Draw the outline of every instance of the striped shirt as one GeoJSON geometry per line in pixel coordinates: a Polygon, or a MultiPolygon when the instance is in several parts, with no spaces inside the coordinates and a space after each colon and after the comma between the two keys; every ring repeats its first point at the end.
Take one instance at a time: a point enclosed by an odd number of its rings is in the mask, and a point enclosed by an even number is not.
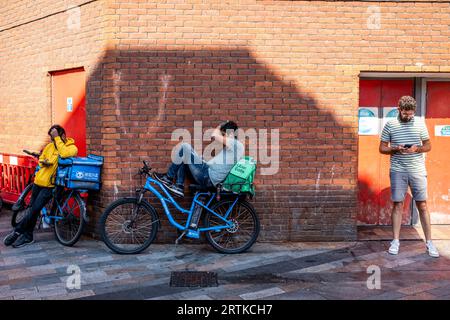
{"type": "MultiPolygon", "coordinates": [[[[381,141],[386,142],[390,142],[391,146],[410,144],[421,146],[423,141],[429,139],[429,136],[427,128],[423,119],[415,116],[410,122],[401,122],[398,117],[387,122],[383,129],[381,136],[381,141]]],[[[391,154],[390,161],[390,167],[391,171],[400,172],[421,173],[426,175],[425,158],[423,153],[404,154],[397,153],[391,154]]]]}

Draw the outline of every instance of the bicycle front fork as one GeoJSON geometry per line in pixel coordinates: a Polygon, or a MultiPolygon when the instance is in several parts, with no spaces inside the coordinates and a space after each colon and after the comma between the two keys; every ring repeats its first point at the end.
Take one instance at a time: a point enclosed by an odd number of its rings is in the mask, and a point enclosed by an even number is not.
{"type": "Polygon", "coordinates": [[[136,190],[137,196],[137,204],[140,205],[143,199],[144,195],[146,191],[144,188],[142,189],[138,189],[136,190]]]}
{"type": "Polygon", "coordinates": [[[133,207],[131,218],[131,221],[135,221],[136,217],[137,217],[138,209],[143,199],[144,195],[146,191],[145,189],[138,189],[136,190],[137,196],[137,201],[136,206],[133,207]]]}

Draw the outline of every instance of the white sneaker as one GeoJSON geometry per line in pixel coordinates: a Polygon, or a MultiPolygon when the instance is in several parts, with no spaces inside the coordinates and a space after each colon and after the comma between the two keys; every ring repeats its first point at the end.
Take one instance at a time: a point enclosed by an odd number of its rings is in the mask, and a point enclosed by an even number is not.
{"type": "Polygon", "coordinates": [[[400,244],[399,240],[394,239],[394,240],[391,241],[389,250],[388,251],[389,253],[393,255],[397,255],[399,251],[399,248],[400,244]]]}
{"type": "Polygon", "coordinates": [[[438,256],[439,258],[439,253],[437,249],[434,245],[431,240],[426,243],[427,251],[429,255],[429,256],[437,258],[438,256]]]}

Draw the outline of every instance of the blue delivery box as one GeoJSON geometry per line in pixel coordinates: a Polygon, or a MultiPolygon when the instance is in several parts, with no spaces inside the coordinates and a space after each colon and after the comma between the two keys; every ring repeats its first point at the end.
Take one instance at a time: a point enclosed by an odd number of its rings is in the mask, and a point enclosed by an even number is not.
{"type": "Polygon", "coordinates": [[[55,182],[56,185],[62,186],[73,189],[94,190],[100,190],[101,184],[101,168],[103,164],[103,157],[101,156],[91,154],[86,157],[73,157],[64,159],[60,158],[58,162],[58,167],[55,182]]]}

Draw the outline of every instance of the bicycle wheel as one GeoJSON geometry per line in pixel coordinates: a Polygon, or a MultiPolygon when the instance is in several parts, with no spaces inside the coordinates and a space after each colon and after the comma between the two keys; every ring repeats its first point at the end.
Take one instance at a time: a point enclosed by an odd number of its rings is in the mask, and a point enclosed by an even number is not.
{"type": "Polygon", "coordinates": [[[62,244],[66,246],[73,246],[78,241],[81,236],[85,222],[84,218],[86,209],[85,204],[80,195],[76,192],[65,191],[58,200],[58,202],[62,207],[62,211],[58,208],[53,208],[56,212],[50,214],[63,218],[55,220],[54,225],[54,231],[56,239],[62,244]]]}
{"type": "Polygon", "coordinates": [[[27,211],[31,197],[31,192],[33,185],[34,184],[28,184],[22,192],[19,198],[19,199],[23,199],[23,201],[22,205],[17,205],[17,210],[14,210],[15,205],[13,205],[13,212],[11,219],[11,223],[12,227],[16,227],[23,219],[26,215],[28,211],[27,211]]]}
{"type": "Polygon", "coordinates": [[[100,219],[100,230],[103,242],[113,251],[119,254],[134,254],[139,253],[146,249],[155,239],[158,229],[159,220],[155,209],[147,202],[142,200],[138,206],[136,198],[123,198],[115,201],[106,208],[100,219]]]}
{"type": "MultiPolygon", "coordinates": [[[[238,200],[238,201],[230,213],[228,219],[234,222],[234,226],[231,228],[223,229],[216,231],[210,231],[206,232],[206,238],[213,248],[222,253],[232,254],[237,253],[241,253],[247,250],[253,245],[257,238],[260,230],[260,223],[256,213],[252,205],[244,200],[238,200]]],[[[233,200],[221,200],[212,206],[211,210],[212,210],[223,217],[233,203],[233,200]]],[[[206,215],[204,224],[206,228],[224,225],[223,221],[208,211],[206,215]]]]}

